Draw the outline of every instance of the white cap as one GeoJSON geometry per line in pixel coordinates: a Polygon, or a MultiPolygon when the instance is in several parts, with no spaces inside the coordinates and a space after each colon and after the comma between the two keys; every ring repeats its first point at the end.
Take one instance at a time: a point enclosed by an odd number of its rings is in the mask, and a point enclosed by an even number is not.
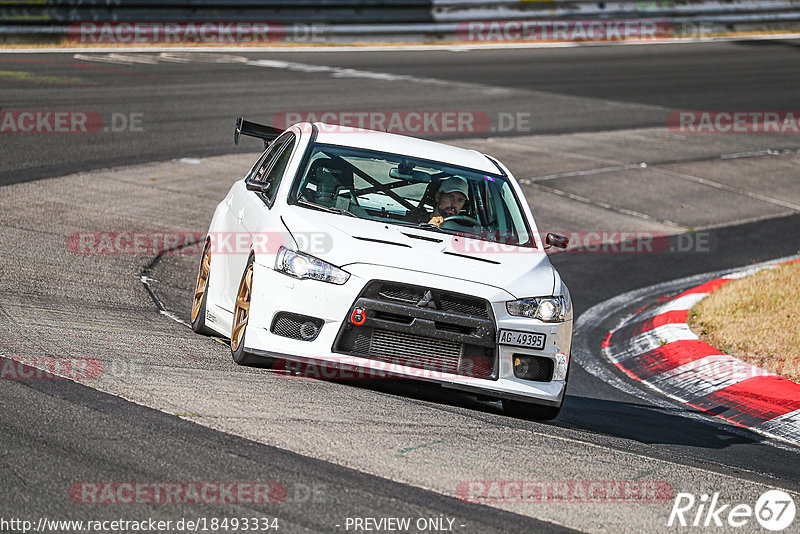
{"type": "Polygon", "coordinates": [[[459,192],[465,195],[469,199],[467,180],[460,176],[455,175],[449,178],[448,178],[441,183],[439,190],[440,193],[446,193],[459,192]]]}

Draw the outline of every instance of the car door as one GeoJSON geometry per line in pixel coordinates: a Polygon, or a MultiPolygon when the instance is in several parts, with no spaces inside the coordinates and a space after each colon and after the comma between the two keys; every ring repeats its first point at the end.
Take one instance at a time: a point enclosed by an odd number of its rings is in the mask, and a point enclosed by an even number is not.
{"type": "Polygon", "coordinates": [[[270,209],[274,203],[279,187],[297,142],[295,134],[288,132],[277,139],[274,145],[276,149],[257,166],[251,176],[251,180],[260,181],[270,185],[266,193],[247,190],[245,183],[241,182],[241,188],[237,191],[234,201],[235,206],[237,254],[232,256],[231,271],[233,277],[231,286],[237,289],[248,258],[250,243],[256,243],[260,248],[275,252],[277,235],[283,228],[276,214],[270,209]],[[255,232],[263,230],[267,228],[266,235],[254,236],[255,232]]]}
{"type": "Polygon", "coordinates": [[[245,180],[253,178],[263,174],[289,139],[283,136],[269,146],[248,173],[244,180],[240,180],[235,183],[224,201],[226,207],[224,216],[223,235],[217,236],[222,244],[218,247],[221,251],[223,277],[225,284],[226,291],[219,295],[218,306],[231,314],[233,310],[235,297],[241,277],[249,255],[249,238],[243,234],[243,227],[242,223],[248,204],[248,197],[254,194],[246,189],[245,180]]]}

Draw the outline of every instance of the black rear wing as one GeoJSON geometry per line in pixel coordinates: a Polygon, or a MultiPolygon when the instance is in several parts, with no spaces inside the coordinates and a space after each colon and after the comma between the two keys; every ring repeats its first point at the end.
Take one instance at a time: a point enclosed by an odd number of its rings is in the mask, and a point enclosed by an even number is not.
{"type": "Polygon", "coordinates": [[[247,121],[242,117],[237,118],[234,136],[234,143],[238,145],[240,135],[243,135],[263,139],[265,148],[280,135],[285,131],[274,127],[247,121]]]}

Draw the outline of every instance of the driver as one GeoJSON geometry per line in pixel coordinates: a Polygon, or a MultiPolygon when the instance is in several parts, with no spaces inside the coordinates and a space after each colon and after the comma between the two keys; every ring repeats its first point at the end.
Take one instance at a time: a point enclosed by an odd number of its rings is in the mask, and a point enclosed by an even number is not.
{"type": "Polygon", "coordinates": [[[443,181],[434,196],[436,204],[430,220],[427,222],[438,227],[441,225],[445,218],[457,215],[464,207],[468,199],[468,185],[465,178],[455,175],[443,181]]]}

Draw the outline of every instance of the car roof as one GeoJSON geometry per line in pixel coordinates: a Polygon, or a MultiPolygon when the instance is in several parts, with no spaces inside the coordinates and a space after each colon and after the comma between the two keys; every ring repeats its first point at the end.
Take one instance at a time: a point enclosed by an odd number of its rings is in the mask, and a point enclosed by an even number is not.
{"type": "Polygon", "coordinates": [[[316,142],[326,144],[368,149],[420,158],[463,167],[494,174],[501,172],[488,157],[475,150],[465,149],[445,144],[402,135],[365,129],[332,125],[320,122],[316,122],[317,133],[316,142]]]}

